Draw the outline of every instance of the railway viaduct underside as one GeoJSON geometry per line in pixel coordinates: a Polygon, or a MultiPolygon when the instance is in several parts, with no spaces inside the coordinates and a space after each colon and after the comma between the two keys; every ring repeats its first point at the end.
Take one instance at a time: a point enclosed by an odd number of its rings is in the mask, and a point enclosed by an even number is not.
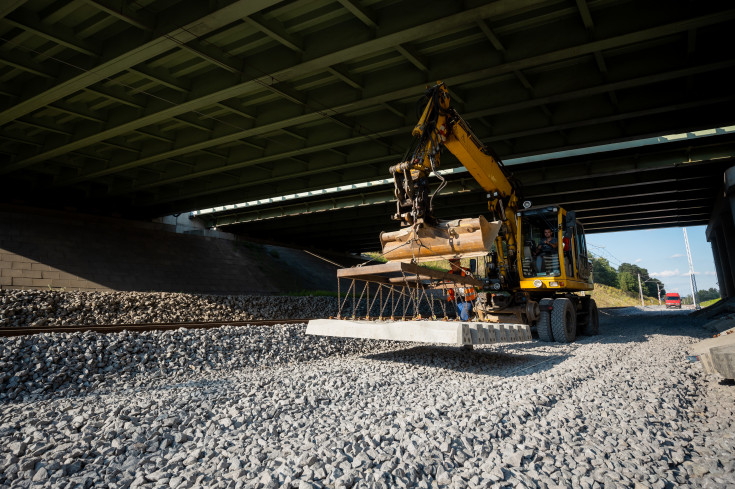
{"type": "MultiPolygon", "coordinates": [[[[391,227],[392,193],[387,168],[400,160],[409,143],[418,100],[426,86],[442,79],[450,88],[453,101],[479,139],[497,153],[523,189],[523,196],[536,204],[555,203],[577,210],[589,233],[706,224],[723,296],[735,296],[735,227],[733,213],[735,95],[732,90],[735,69],[730,34],[735,28],[735,9],[728,1],[520,0],[429,2],[418,0],[146,0],[131,2],[102,0],[12,0],[0,6],[0,205],[60,210],[142,221],[207,208],[217,210],[198,217],[205,225],[260,240],[347,251],[375,250],[379,231],[391,227]]],[[[485,195],[465,172],[447,173],[448,187],[435,199],[442,218],[484,213],[485,195]]],[[[0,286],[27,286],[26,278],[7,271],[0,286]]],[[[6,222],[0,248],[25,231],[6,222]]],[[[443,169],[456,169],[459,163],[448,157],[443,159],[443,169]]]]}

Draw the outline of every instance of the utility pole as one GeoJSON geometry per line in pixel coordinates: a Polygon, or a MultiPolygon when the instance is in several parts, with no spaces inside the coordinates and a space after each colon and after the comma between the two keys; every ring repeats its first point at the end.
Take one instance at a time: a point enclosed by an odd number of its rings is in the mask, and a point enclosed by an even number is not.
{"type": "Polygon", "coordinates": [[[641,307],[645,307],[642,290],[641,280],[640,273],[638,273],[638,280],[641,303],[641,307]]]}
{"type": "Polygon", "coordinates": [[[656,283],[657,287],[657,297],[658,295],[659,306],[663,305],[661,303],[660,290],[660,285],[657,281],[656,283]]]}
{"type": "Polygon", "coordinates": [[[692,292],[692,296],[693,302],[695,309],[701,309],[698,303],[696,282],[691,254],[689,244],[686,228],[683,228],[686,249],[689,266],[690,283],[692,292]]]}

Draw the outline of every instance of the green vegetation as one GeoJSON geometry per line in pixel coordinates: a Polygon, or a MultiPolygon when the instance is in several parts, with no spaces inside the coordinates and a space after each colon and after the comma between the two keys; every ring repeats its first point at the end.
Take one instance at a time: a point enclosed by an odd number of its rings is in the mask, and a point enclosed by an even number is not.
{"type": "MultiPolygon", "coordinates": [[[[448,260],[444,259],[444,260],[429,261],[420,263],[420,266],[440,271],[448,271],[450,268],[448,260]]],[[[388,261],[378,252],[368,252],[363,254],[375,262],[370,264],[385,263],[388,261]]],[[[474,258],[465,258],[460,261],[462,267],[470,269],[470,261],[474,258]]],[[[481,259],[476,259],[479,267],[480,265],[481,259]]]]}
{"type": "MultiPolygon", "coordinates": [[[[699,304],[705,307],[703,303],[707,303],[709,305],[715,302],[721,298],[719,290],[714,288],[709,288],[711,289],[698,290],[697,296],[699,304]]],[[[689,295],[682,297],[682,304],[693,304],[691,293],[689,295]]]]}
{"type": "MultiPolygon", "coordinates": [[[[592,260],[595,289],[606,290],[604,286],[617,290],[621,293],[626,293],[637,300],[636,304],[640,306],[638,277],[639,273],[644,296],[656,298],[658,294],[657,283],[663,302],[666,291],[664,285],[660,280],[650,277],[647,270],[636,265],[625,263],[621,264],[616,271],[610,264],[607,259],[595,256],[592,260]]],[[[720,297],[719,289],[712,288],[698,291],[698,302],[704,307],[715,303],[720,297]]],[[[693,304],[691,294],[682,297],[682,304],[693,304]]],[[[614,302],[620,302],[616,299],[610,299],[614,302]]]]}
{"type": "Polygon", "coordinates": [[[639,288],[638,277],[640,274],[641,280],[641,286],[644,296],[658,297],[659,289],[662,297],[665,293],[665,287],[662,281],[655,278],[651,278],[647,270],[636,265],[627,263],[622,263],[616,271],[609,263],[607,259],[599,257],[592,258],[593,270],[593,275],[595,284],[601,284],[620,289],[621,291],[628,292],[639,295],[639,288]]]}
{"type": "Polygon", "coordinates": [[[707,307],[713,305],[717,303],[722,299],[718,298],[716,299],[714,299],[706,301],[701,302],[700,305],[702,308],[707,307]]]}
{"type": "MultiPolygon", "coordinates": [[[[639,306],[641,305],[639,294],[625,291],[616,288],[601,284],[595,284],[594,292],[588,293],[596,302],[599,307],[616,307],[639,306]]],[[[650,306],[659,305],[658,298],[644,295],[644,302],[646,306],[650,306]]]]}
{"type": "MultiPolygon", "coordinates": [[[[424,267],[436,270],[445,272],[450,269],[449,260],[436,260],[438,261],[424,262],[419,265],[424,267]]],[[[469,259],[461,259],[460,262],[461,266],[464,267],[469,268],[469,259]]]]}
{"type": "Polygon", "coordinates": [[[617,272],[609,263],[607,259],[603,258],[593,258],[592,260],[594,280],[596,284],[603,284],[612,287],[618,287],[618,279],[617,272]]]}
{"type": "Polygon", "coordinates": [[[386,263],[387,259],[379,252],[367,252],[362,254],[365,255],[363,256],[369,257],[371,261],[378,263],[386,263]]]}

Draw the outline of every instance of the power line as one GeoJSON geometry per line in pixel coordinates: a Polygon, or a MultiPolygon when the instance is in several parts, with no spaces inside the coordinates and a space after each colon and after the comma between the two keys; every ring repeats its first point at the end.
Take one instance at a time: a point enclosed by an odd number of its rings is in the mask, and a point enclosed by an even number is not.
{"type": "Polygon", "coordinates": [[[623,263],[622,261],[606,249],[606,247],[592,244],[588,242],[587,245],[598,249],[604,250],[604,252],[608,254],[608,256],[612,258],[617,262],[618,266],[623,263]]]}

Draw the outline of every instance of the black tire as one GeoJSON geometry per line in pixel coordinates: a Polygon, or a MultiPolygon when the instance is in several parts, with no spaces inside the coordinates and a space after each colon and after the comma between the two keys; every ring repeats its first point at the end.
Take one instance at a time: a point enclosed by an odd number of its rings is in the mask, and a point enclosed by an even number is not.
{"type": "Polygon", "coordinates": [[[542,309],[540,312],[539,318],[537,322],[537,331],[540,341],[545,342],[552,342],[554,339],[552,332],[550,318],[550,314],[548,310],[543,310],[543,308],[553,304],[553,299],[541,299],[538,304],[542,309]]]}
{"type": "Polygon", "coordinates": [[[554,339],[558,342],[563,343],[570,343],[574,341],[576,337],[576,313],[575,308],[571,300],[564,298],[560,298],[553,301],[553,308],[551,312],[551,325],[554,339]]]}
{"type": "Polygon", "coordinates": [[[590,316],[589,315],[589,310],[591,299],[587,296],[583,296],[580,301],[583,313],[577,315],[576,332],[576,336],[581,336],[587,334],[586,330],[589,323],[590,316]]]}
{"type": "Polygon", "coordinates": [[[588,320],[587,325],[585,329],[585,334],[590,336],[599,335],[599,314],[598,309],[594,300],[590,300],[588,311],[588,320]]]}

